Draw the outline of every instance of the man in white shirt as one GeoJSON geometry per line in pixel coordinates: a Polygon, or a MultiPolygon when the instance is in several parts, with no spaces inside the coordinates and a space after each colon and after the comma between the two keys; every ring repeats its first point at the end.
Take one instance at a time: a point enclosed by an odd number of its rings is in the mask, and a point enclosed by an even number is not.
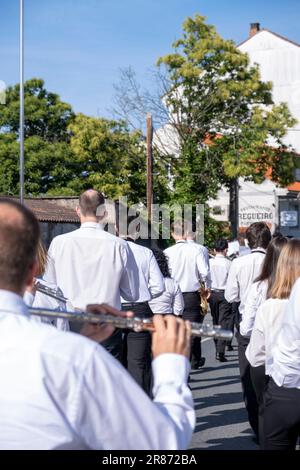
{"type": "MultiPolygon", "coordinates": [[[[233,314],[231,304],[226,301],[224,294],[231,262],[226,256],[228,247],[228,242],[224,239],[218,239],[215,244],[215,258],[210,260],[210,267],[212,284],[211,289],[211,294],[209,301],[212,317],[215,325],[220,325],[223,329],[231,329],[232,319],[233,314]]],[[[221,362],[226,362],[227,360],[225,354],[226,341],[222,340],[215,340],[216,352],[216,358],[221,362]]]]}
{"type": "MultiPolygon", "coordinates": [[[[266,250],[271,239],[271,234],[267,225],[261,221],[250,225],[246,232],[246,237],[251,253],[233,260],[231,266],[228,277],[225,293],[225,299],[229,302],[240,302],[239,311],[239,323],[242,319],[246,298],[253,282],[260,273],[261,267],[265,256],[266,250]]],[[[238,331],[237,335],[238,343],[239,365],[244,400],[248,414],[249,422],[256,436],[258,436],[258,405],[255,392],[251,381],[250,372],[250,365],[246,357],[245,352],[249,342],[249,338],[242,336],[238,331]]]]}
{"type": "MultiPolygon", "coordinates": [[[[29,210],[15,202],[0,199],[0,358],[1,387],[0,392],[0,449],[12,450],[91,449],[103,450],[168,449],[185,449],[189,443],[195,423],[192,396],[187,384],[189,365],[187,358],[189,341],[189,328],[184,322],[169,316],[165,318],[158,316],[154,319],[156,331],[153,336],[154,403],[149,399],[119,363],[96,342],[82,336],[67,332],[62,332],[48,325],[32,321],[22,298],[27,285],[31,285],[36,269],[36,251],[39,235],[38,222],[29,210]]],[[[82,332],[98,341],[112,331],[110,326],[85,325],[82,332]]],[[[92,311],[105,311],[105,307],[93,306],[92,311]]]]}
{"type": "MultiPolygon", "coordinates": [[[[137,228],[134,223],[135,217],[127,216],[127,233],[119,233],[118,220],[117,221],[117,231],[122,237],[127,239],[128,246],[136,263],[138,270],[139,295],[135,302],[127,302],[122,298],[122,310],[126,311],[131,310],[138,318],[151,318],[153,315],[148,303],[152,299],[157,297],[164,291],[165,287],[164,280],[156,260],[152,251],[145,247],[136,243],[137,238],[139,234],[137,228]]],[[[122,362],[132,376],[148,395],[150,395],[151,389],[151,335],[148,331],[136,332],[127,330],[123,333],[122,362]]]]}
{"type": "MultiPolygon", "coordinates": [[[[202,323],[204,317],[201,313],[199,288],[202,280],[205,284],[208,290],[210,287],[210,279],[206,261],[202,252],[186,241],[186,228],[184,223],[180,221],[172,223],[172,236],[176,243],[164,251],[168,259],[171,276],[178,282],[184,298],[185,307],[182,315],[184,319],[196,322],[202,323]]],[[[201,338],[192,338],[191,353],[191,365],[193,369],[197,369],[203,366],[206,359],[202,357],[201,350],[201,338]]]]}
{"type": "MultiPolygon", "coordinates": [[[[121,307],[121,296],[128,301],[133,301],[139,296],[138,270],[134,258],[125,241],[103,230],[97,214],[104,205],[105,201],[103,196],[100,192],[90,189],[81,194],[79,201],[79,205],[76,210],[81,222],[81,227],[77,230],[58,236],[53,239],[49,248],[49,260],[44,277],[44,281],[59,285],[66,297],[75,308],[85,309],[88,303],[106,303],[118,309],[121,307]]],[[[120,333],[118,330],[104,345],[116,358],[120,359],[120,333]]]]}

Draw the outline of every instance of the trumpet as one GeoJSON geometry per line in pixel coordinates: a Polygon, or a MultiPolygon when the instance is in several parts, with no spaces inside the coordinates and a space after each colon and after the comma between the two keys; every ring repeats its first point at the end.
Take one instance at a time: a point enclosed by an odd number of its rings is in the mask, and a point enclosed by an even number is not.
{"type": "MultiPolygon", "coordinates": [[[[147,331],[154,332],[154,326],[151,318],[127,317],[122,317],[106,314],[96,314],[84,311],[79,311],[71,312],[66,310],[64,311],[59,311],[48,309],[32,307],[28,309],[30,314],[34,316],[38,316],[43,318],[54,319],[60,318],[65,320],[84,323],[87,322],[97,325],[105,324],[109,324],[121,329],[130,329],[136,332],[147,331]]],[[[202,323],[191,322],[191,336],[208,337],[229,341],[233,335],[231,331],[223,329],[219,326],[208,323],[202,323]]]]}

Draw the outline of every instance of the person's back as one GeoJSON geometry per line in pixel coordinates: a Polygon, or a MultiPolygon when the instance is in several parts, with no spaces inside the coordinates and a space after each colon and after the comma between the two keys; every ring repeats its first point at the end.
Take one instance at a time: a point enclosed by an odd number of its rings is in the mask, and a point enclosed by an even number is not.
{"type": "Polygon", "coordinates": [[[138,244],[132,240],[127,240],[129,251],[131,251],[138,271],[139,296],[136,302],[147,302],[163,293],[165,287],[164,280],[152,251],[148,248],[138,244]]]}
{"type": "Polygon", "coordinates": [[[89,303],[97,303],[105,301],[116,308],[120,308],[120,294],[132,301],[130,288],[137,283],[133,276],[137,270],[135,264],[130,255],[126,242],[106,232],[98,227],[96,223],[85,223],[78,230],[55,237],[52,242],[49,249],[49,261],[44,280],[54,282],[60,286],[66,296],[76,308],[84,308],[89,303]]]}
{"type": "Polygon", "coordinates": [[[261,305],[257,311],[254,326],[252,333],[250,342],[246,351],[246,356],[252,367],[257,367],[265,364],[265,371],[266,375],[269,375],[270,369],[273,363],[273,351],[275,342],[282,325],[283,315],[288,299],[269,298],[261,305]]]}
{"type": "Polygon", "coordinates": [[[81,194],[79,201],[79,205],[76,210],[81,222],[81,227],[75,231],[55,237],[52,241],[49,250],[49,259],[44,279],[60,286],[65,295],[76,308],[84,309],[88,303],[94,303],[105,302],[116,308],[120,308],[120,296],[131,301],[136,299],[139,287],[138,283],[137,268],[126,242],[109,233],[105,232],[98,222],[100,209],[104,204],[104,198],[102,194],[93,190],[88,190],[81,194]]]}
{"type": "Polygon", "coordinates": [[[201,280],[206,281],[208,274],[206,263],[204,259],[204,255],[196,251],[194,246],[183,240],[178,240],[176,244],[164,250],[164,252],[168,259],[171,275],[178,283],[182,292],[193,292],[199,289],[201,280]]]}
{"type": "Polygon", "coordinates": [[[176,280],[170,277],[164,277],[165,289],[163,293],[159,296],[149,302],[150,307],[153,313],[166,314],[173,314],[178,316],[182,314],[184,307],[184,302],[182,294],[179,285],[176,280]]]}
{"type": "MultiPolygon", "coordinates": [[[[164,412],[153,404],[129,376],[124,377],[124,369],[114,358],[95,342],[74,333],[64,333],[50,326],[33,321],[25,315],[7,312],[0,314],[0,370],[2,385],[0,391],[0,449],[13,450],[46,449],[160,449],[184,447],[185,437],[179,444],[175,429],[164,412]],[[157,430],[164,429],[164,438],[157,430]],[[130,433],[127,429],[130,422],[130,433]],[[134,403],[130,404],[134,396],[134,403]]],[[[190,407],[190,398],[183,395],[181,399],[190,407]]],[[[186,421],[186,432],[191,424],[186,421]]],[[[4,298],[0,296],[0,305],[4,298]]]]}

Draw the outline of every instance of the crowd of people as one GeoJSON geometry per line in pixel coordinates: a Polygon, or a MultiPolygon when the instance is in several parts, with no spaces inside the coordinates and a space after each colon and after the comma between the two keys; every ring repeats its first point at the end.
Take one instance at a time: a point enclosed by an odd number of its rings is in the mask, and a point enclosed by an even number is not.
{"type": "MultiPolygon", "coordinates": [[[[300,241],[279,236],[272,237],[266,223],[254,223],[247,230],[248,251],[229,256],[227,239],[216,240],[213,257],[209,255],[207,248],[195,242],[195,232],[182,221],[173,223],[171,233],[175,244],[164,250],[147,248],[137,243],[138,231],[128,216],[125,230],[116,220],[116,236],[106,231],[97,210],[105,202],[102,193],[91,189],[81,194],[76,210],[81,222],[80,229],[53,238],[48,253],[41,241],[38,222],[28,209],[11,200],[0,199],[0,345],[2,351],[0,369],[3,385],[0,390],[0,449],[185,449],[189,444],[195,424],[195,414],[191,390],[188,384],[190,368],[196,370],[206,366],[201,347],[201,337],[191,335],[191,322],[203,323],[206,312],[202,305],[203,297],[209,302],[213,323],[227,330],[236,331],[241,381],[249,422],[262,449],[294,449],[300,432],[300,407],[298,398],[300,385],[300,328],[297,316],[297,302],[300,291],[300,241]],[[49,308],[55,311],[83,311],[131,318],[152,319],[154,332],[115,328],[111,325],[86,323],[82,326],[59,318],[52,320],[30,315],[29,307],[49,308]],[[47,288],[58,295],[47,295],[47,288]]],[[[216,360],[227,362],[226,351],[234,349],[232,343],[218,338],[215,342],[216,360]]]]}

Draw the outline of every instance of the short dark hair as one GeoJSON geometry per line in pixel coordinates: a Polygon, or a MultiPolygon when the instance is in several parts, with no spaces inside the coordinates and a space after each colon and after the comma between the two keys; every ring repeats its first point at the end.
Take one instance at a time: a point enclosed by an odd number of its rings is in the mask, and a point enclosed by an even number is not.
{"type": "Polygon", "coordinates": [[[171,277],[169,269],[168,262],[167,258],[163,251],[157,248],[153,248],[152,251],[155,257],[159,267],[164,278],[165,277],[171,277]]]}
{"type": "Polygon", "coordinates": [[[220,252],[225,250],[228,249],[228,241],[225,239],[218,239],[217,241],[216,239],[215,245],[214,247],[217,252],[220,252]]]}
{"type": "Polygon", "coordinates": [[[247,228],[246,235],[250,249],[252,249],[260,247],[266,249],[271,239],[271,233],[269,228],[266,223],[262,222],[257,222],[252,224],[247,228]]]}
{"type": "Polygon", "coordinates": [[[98,191],[91,189],[89,189],[81,194],[79,198],[79,204],[80,210],[83,216],[96,216],[98,207],[104,204],[105,203],[105,199],[102,193],[98,191]]]}
{"type": "Polygon", "coordinates": [[[26,279],[29,270],[36,258],[38,241],[40,236],[40,231],[38,222],[34,215],[29,209],[15,201],[4,198],[0,198],[0,288],[16,289],[18,290],[22,288],[26,279]]]}

